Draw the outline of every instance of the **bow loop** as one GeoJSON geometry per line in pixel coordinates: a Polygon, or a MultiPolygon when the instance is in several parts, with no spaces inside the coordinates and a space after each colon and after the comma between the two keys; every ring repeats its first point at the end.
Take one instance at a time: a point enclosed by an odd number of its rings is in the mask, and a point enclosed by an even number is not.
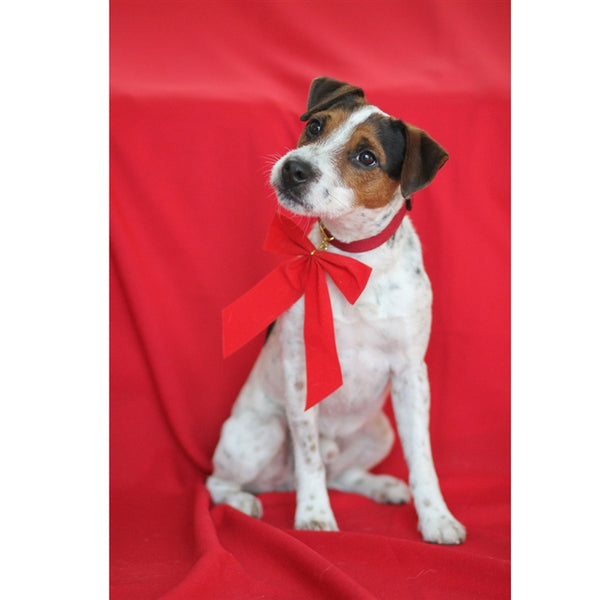
{"type": "Polygon", "coordinates": [[[272,252],[281,254],[300,255],[309,254],[314,250],[314,246],[301,229],[293,220],[283,214],[275,215],[264,244],[264,249],[272,252]]]}

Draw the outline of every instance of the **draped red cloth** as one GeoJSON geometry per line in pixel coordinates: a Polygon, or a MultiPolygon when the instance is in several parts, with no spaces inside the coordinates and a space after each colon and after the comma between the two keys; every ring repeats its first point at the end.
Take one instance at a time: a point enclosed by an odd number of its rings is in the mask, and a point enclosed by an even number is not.
{"type": "MultiPolygon", "coordinates": [[[[305,599],[508,599],[510,589],[510,2],[426,0],[415,2],[329,0],[322,2],[111,0],[110,212],[111,258],[111,595],[113,600],[238,599],[305,599]],[[228,507],[211,505],[205,484],[220,431],[263,343],[260,335],[227,359],[222,356],[222,310],[288,257],[263,251],[262,244],[277,204],[267,179],[273,159],[295,146],[304,125],[298,118],[305,110],[310,81],[321,74],[362,86],[368,100],[384,111],[428,131],[451,155],[431,185],[414,196],[411,219],[418,233],[434,295],[431,339],[427,355],[431,392],[431,434],[433,454],[447,505],[469,531],[465,545],[446,547],[422,543],[413,506],[385,506],[356,495],[332,491],[330,495],[340,533],[294,531],[294,493],[261,494],[264,518],[255,520],[228,507]]],[[[407,478],[407,469],[397,440],[389,456],[375,471],[407,478]]]]}
{"type": "Polygon", "coordinates": [[[326,275],[328,275],[350,303],[354,304],[367,284],[371,268],[350,257],[331,253],[316,248],[294,221],[280,213],[273,219],[264,249],[277,253],[293,256],[233,303],[223,309],[223,355],[228,356],[252,339],[303,296],[305,305],[304,332],[307,386],[306,409],[310,408],[339,388],[343,383],[341,369],[338,359],[332,313],[326,275]]]}

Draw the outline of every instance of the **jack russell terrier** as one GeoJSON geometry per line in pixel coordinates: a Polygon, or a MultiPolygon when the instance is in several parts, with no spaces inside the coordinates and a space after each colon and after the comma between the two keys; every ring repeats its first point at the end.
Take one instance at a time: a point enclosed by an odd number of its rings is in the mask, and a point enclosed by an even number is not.
{"type": "Polygon", "coordinates": [[[443,148],[422,130],[390,116],[367,102],[361,88],[322,76],[311,83],[307,111],[299,119],[308,122],[296,148],[275,162],[270,179],[280,204],[295,214],[318,218],[308,236],[317,251],[353,257],[372,269],[367,285],[352,305],[328,277],[327,283],[343,385],[314,406],[306,409],[307,379],[303,328],[305,303],[302,297],[277,319],[223,429],[213,458],[214,472],[206,482],[214,503],[226,503],[254,517],[262,516],[262,504],[255,494],[272,491],[296,490],[295,528],[300,529],[338,531],[327,488],[357,493],[382,503],[404,504],[413,498],[424,541],[455,545],[466,539],[466,530],[450,512],[442,496],[432,458],[429,433],[430,394],[425,355],[430,335],[432,291],[424,269],[419,238],[406,214],[412,194],[428,185],[449,157],[443,148]],[[403,450],[409,470],[409,486],[395,477],[368,472],[387,456],[394,442],[394,431],[382,408],[390,393],[403,450]]]}

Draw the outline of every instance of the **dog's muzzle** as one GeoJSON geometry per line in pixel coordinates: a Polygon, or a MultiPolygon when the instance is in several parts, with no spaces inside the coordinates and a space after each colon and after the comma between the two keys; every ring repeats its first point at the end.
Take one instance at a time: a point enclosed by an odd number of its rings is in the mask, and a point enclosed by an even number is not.
{"type": "Polygon", "coordinates": [[[308,162],[302,159],[290,157],[281,165],[279,177],[276,186],[279,193],[287,200],[294,203],[305,204],[307,188],[313,183],[318,180],[320,173],[315,167],[308,162]]]}

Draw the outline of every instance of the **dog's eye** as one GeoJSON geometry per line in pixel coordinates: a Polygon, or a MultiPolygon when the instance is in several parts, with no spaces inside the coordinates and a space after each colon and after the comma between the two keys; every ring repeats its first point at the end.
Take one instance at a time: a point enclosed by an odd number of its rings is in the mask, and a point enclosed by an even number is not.
{"type": "Polygon", "coordinates": [[[358,155],[357,159],[361,165],[367,167],[371,167],[377,164],[377,158],[374,153],[368,150],[362,150],[358,155]]]}
{"type": "Polygon", "coordinates": [[[316,137],[321,133],[322,129],[322,123],[317,119],[311,119],[308,123],[306,127],[306,131],[308,135],[312,138],[316,137]]]}

